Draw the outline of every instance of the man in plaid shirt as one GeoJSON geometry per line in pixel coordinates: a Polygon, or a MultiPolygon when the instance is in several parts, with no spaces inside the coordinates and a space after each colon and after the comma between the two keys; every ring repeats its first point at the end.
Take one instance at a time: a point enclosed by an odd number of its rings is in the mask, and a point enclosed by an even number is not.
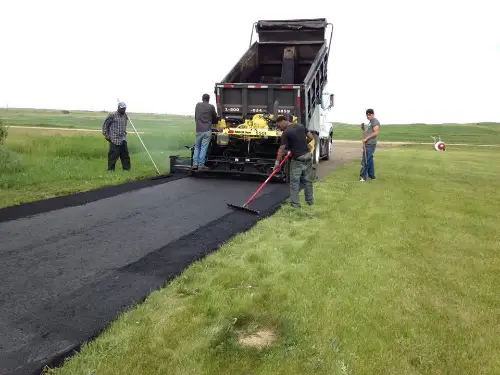
{"type": "Polygon", "coordinates": [[[117,111],[110,113],[103,123],[102,128],[102,133],[107,141],[109,142],[108,163],[108,170],[113,171],[115,170],[115,165],[118,158],[121,160],[123,170],[130,170],[131,167],[130,158],[127,145],[126,136],[127,115],[126,114],[126,104],[120,101],[117,111]]]}

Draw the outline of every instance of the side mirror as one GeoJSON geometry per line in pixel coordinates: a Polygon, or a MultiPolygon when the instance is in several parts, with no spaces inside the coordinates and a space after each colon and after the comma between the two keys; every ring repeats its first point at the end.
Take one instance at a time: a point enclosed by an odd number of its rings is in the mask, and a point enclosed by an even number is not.
{"type": "Polygon", "coordinates": [[[329,99],[329,106],[330,108],[334,106],[334,94],[330,94],[329,99]]]}

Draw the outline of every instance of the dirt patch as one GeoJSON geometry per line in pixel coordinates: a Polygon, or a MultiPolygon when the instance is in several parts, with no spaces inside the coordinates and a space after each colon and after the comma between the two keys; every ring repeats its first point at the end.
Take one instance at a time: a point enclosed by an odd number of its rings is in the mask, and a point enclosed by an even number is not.
{"type": "MultiPolygon", "coordinates": [[[[357,160],[361,161],[362,151],[362,145],[360,141],[334,141],[332,158],[328,161],[322,160],[317,167],[316,174],[318,178],[323,178],[331,173],[340,166],[350,161],[357,160]]],[[[378,143],[376,148],[389,148],[396,147],[399,145],[393,144],[386,144],[378,143]]]]}
{"type": "Polygon", "coordinates": [[[276,335],[271,330],[267,329],[260,329],[252,333],[244,332],[238,332],[238,341],[240,345],[247,347],[251,347],[259,349],[262,349],[269,346],[276,341],[276,335]]]}

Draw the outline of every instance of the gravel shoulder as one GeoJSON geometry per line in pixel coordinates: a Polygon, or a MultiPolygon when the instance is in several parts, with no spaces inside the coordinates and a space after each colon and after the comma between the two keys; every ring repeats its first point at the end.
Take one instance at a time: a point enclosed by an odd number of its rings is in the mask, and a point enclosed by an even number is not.
{"type": "MultiPolygon", "coordinates": [[[[335,169],[344,164],[351,161],[358,160],[361,162],[362,152],[362,146],[360,141],[333,141],[333,154],[331,159],[327,161],[325,160],[321,161],[317,168],[317,172],[316,174],[318,178],[322,178],[332,173],[335,169]]],[[[377,149],[386,148],[392,148],[401,145],[397,143],[381,143],[380,141],[377,145],[377,149]]],[[[358,178],[357,174],[354,178],[358,178]]]]}

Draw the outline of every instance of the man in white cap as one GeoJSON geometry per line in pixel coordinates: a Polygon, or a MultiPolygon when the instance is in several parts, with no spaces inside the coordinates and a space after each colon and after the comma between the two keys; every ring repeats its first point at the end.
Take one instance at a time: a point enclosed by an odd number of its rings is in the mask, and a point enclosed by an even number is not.
{"type": "Polygon", "coordinates": [[[117,111],[116,111],[109,114],[103,123],[102,128],[102,133],[107,141],[109,142],[108,163],[108,171],[114,171],[117,159],[120,158],[123,170],[130,170],[131,166],[130,158],[126,138],[127,133],[126,128],[127,123],[126,106],[125,102],[119,102],[117,111]]]}

